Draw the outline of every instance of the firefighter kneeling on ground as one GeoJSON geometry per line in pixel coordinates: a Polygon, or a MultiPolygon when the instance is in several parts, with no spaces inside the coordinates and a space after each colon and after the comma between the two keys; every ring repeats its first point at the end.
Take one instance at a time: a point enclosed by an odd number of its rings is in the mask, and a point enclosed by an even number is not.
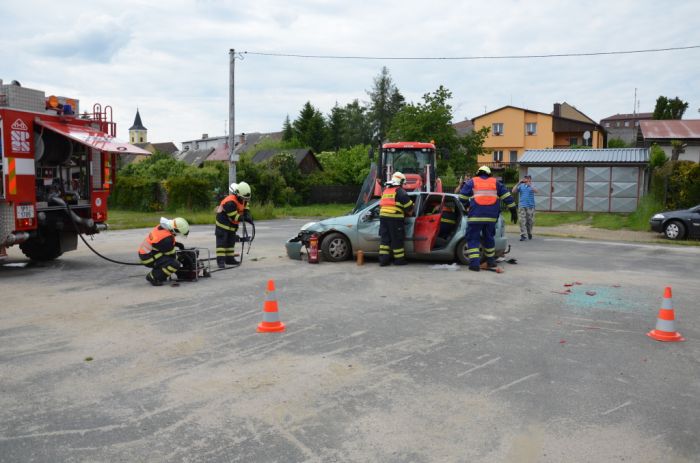
{"type": "Polygon", "coordinates": [[[187,237],[189,230],[189,224],[185,219],[180,217],[170,220],[162,217],[159,225],[153,228],[141,245],[139,249],[139,257],[142,264],[153,269],[145,278],[154,286],[160,286],[173,274],[182,266],[176,257],[176,247],[182,249],[185,247],[176,241],[175,236],[179,235],[187,237]]]}
{"type": "Polygon", "coordinates": [[[475,177],[465,182],[459,192],[459,198],[465,204],[465,208],[469,205],[468,224],[466,234],[469,261],[469,270],[480,271],[480,246],[483,242],[484,252],[489,269],[497,266],[495,256],[495,237],[496,223],[500,214],[500,200],[508,205],[511,215],[511,220],[513,224],[517,223],[517,207],[511,193],[503,184],[492,177],[490,167],[483,166],[478,169],[475,177]]]}
{"type": "Polygon", "coordinates": [[[412,213],[413,203],[402,187],[407,178],[400,172],[395,172],[383,192],[379,203],[380,207],[380,225],[379,232],[380,236],[379,259],[380,266],[389,266],[393,254],[393,265],[405,265],[404,234],[404,218],[412,213]]]}
{"type": "Polygon", "coordinates": [[[218,268],[224,268],[228,265],[236,265],[240,263],[235,257],[234,248],[236,243],[239,239],[236,235],[241,219],[253,225],[253,220],[248,205],[251,198],[251,187],[245,182],[239,183],[232,183],[229,188],[229,195],[225,197],[217,208],[215,236],[216,240],[216,258],[218,268]]]}

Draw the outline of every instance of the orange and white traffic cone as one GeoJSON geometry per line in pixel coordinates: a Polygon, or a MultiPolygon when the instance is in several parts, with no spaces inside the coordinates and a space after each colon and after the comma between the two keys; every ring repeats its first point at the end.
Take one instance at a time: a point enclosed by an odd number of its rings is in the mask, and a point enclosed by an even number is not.
{"type": "Polygon", "coordinates": [[[275,294],[275,287],[274,280],[268,280],[265,300],[263,310],[263,319],[257,328],[257,332],[280,332],[285,331],[285,325],[279,320],[278,306],[275,294]]]}
{"type": "Polygon", "coordinates": [[[671,287],[666,287],[665,290],[661,308],[660,308],[655,329],[647,333],[647,336],[658,341],[673,342],[685,341],[681,334],[675,330],[675,317],[672,302],[672,292],[671,287]]]}

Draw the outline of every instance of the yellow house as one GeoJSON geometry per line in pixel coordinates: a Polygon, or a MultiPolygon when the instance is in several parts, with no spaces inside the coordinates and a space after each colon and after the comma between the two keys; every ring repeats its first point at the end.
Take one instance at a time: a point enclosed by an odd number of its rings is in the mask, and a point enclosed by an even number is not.
{"type": "Polygon", "coordinates": [[[566,148],[573,146],[588,146],[592,148],[604,148],[605,132],[601,126],[574,107],[564,103],[556,103],[552,114],[543,113],[513,106],[505,106],[472,119],[475,131],[487,126],[490,131],[484,143],[484,154],[479,155],[478,164],[497,168],[504,168],[517,162],[526,150],[539,149],[566,148]]]}

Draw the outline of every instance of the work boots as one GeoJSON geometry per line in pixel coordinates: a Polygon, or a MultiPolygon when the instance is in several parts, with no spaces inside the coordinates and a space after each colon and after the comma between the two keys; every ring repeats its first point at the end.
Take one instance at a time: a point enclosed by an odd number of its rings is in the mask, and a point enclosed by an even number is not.
{"type": "Polygon", "coordinates": [[[146,279],[148,281],[154,286],[162,286],[163,284],[163,282],[159,280],[157,280],[153,277],[152,273],[148,273],[150,274],[147,274],[146,279]]]}
{"type": "Polygon", "coordinates": [[[225,259],[225,264],[228,265],[236,265],[240,264],[239,260],[238,260],[233,256],[227,256],[225,259]]]}

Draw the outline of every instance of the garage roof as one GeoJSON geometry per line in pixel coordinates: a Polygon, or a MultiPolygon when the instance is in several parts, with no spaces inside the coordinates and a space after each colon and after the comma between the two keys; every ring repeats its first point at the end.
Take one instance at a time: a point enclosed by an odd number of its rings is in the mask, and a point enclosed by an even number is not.
{"type": "Polygon", "coordinates": [[[646,121],[640,121],[640,128],[645,139],[700,139],[700,120],[650,120],[646,121]]]}
{"type": "Polygon", "coordinates": [[[649,156],[648,149],[644,148],[620,148],[618,149],[559,149],[527,150],[518,162],[520,164],[590,164],[594,163],[617,164],[645,164],[649,162],[649,156]]]}

